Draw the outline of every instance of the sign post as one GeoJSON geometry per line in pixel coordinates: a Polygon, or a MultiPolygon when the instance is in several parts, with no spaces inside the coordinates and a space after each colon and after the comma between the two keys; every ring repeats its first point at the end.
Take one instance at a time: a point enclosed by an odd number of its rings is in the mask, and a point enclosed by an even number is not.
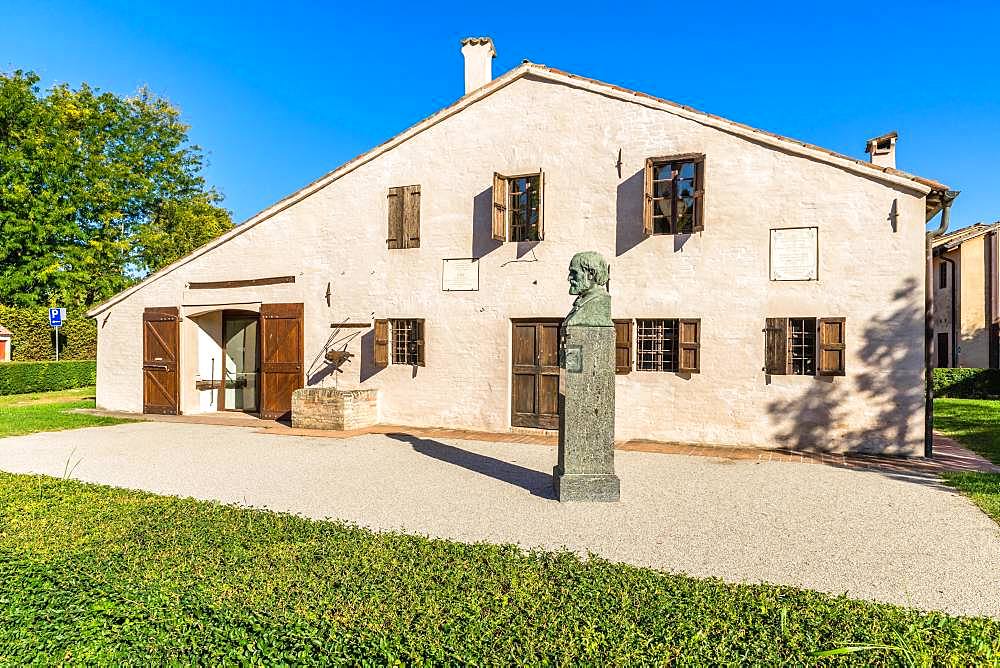
{"type": "Polygon", "coordinates": [[[55,360],[59,362],[59,329],[65,321],[66,315],[66,308],[49,308],[49,319],[50,325],[55,329],[55,360]]]}

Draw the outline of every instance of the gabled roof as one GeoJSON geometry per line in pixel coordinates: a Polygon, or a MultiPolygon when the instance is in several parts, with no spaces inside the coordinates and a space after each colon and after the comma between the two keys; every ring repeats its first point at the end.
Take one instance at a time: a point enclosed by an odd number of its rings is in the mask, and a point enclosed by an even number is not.
{"type": "Polygon", "coordinates": [[[528,76],[566,85],[608,97],[661,110],[773,148],[832,165],[858,175],[928,196],[928,220],[937,210],[931,201],[936,193],[943,193],[948,189],[944,184],[888,167],[883,167],[807,143],[758,129],[647,94],[529,62],[525,62],[407,129],[394,137],[344,164],[251,217],[237,227],[151,275],[141,282],[88,311],[88,317],[94,317],[143,287],[270,218],[402,143],[518,80],[528,76]]]}
{"type": "Polygon", "coordinates": [[[0,325],[0,337],[13,337],[13,333],[2,325],[0,325]]]}
{"type": "Polygon", "coordinates": [[[989,224],[983,223],[979,223],[963,228],[954,231],[937,238],[933,241],[933,247],[940,252],[949,251],[954,249],[966,242],[984,235],[992,231],[1000,231],[1000,221],[989,224]]]}

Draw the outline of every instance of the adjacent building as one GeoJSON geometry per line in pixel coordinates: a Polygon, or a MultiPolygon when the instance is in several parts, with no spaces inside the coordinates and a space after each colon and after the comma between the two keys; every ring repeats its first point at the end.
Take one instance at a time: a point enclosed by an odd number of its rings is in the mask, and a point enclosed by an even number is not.
{"type": "Polygon", "coordinates": [[[169,413],[244,411],[267,417],[288,416],[294,389],[304,386],[373,390],[376,418],[385,423],[501,431],[554,428],[557,424],[559,323],[570,307],[566,276],[569,260],[578,250],[597,250],[610,261],[613,310],[618,335],[616,436],[689,443],[923,454],[925,223],[941,210],[947,186],[894,169],[895,134],[869,141],[870,161],[859,160],[627,89],[527,62],[493,80],[494,45],[487,37],[463,40],[466,94],[449,106],[259,213],[228,233],[90,311],[99,326],[97,404],[108,409],[169,413]]]}
{"type": "Polygon", "coordinates": [[[938,237],[933,244],[934,308],[934,330],[937,367],[1000,368],[1000,304],[998,298],[998,284],[1000,280],[997,263],[999,222],[991,224],[979,223],[938,237]]]}

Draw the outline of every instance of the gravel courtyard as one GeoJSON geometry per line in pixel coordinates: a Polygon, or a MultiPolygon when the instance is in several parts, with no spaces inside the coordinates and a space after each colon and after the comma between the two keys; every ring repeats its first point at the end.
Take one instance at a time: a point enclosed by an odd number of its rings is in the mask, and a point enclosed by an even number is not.
{"type": "Polygon", "coordinates": [[[935,483],[935,478],[902,477],[816,465],[743,461],[634,452],[616,452],[616,468],[622,482],[622,501],[617,504],[560,504],[552,499],[550,473],[556,457],[555,448],[537,445],[436,440],[404,435],[364,435],[343,440],[259,433],[252,428],[148,422],[0,439],[0,470],[61,476],[68,469],[80,480],[350,521],[374,529],[393,530],[466,541],[509,542],[528,547],[567,548],[639,565],[738,582],[765,581],[958,614],[1000,616],[1000,528],[968,500],[935,483]]]}

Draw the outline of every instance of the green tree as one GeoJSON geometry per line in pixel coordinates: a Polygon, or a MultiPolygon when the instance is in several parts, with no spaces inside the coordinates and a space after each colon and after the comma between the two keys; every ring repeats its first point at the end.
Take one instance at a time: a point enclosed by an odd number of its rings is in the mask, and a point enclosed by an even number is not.
{"type": "Polygon", "coordinates": [[[142,88],[131,98],[100,92],[84,84],[75,90],[64,84],[42,93],[36,73],[20,71],[0,75],[0,302],[12,305],[86,305],[104,300],[232,227],[230,214],[218,205],[222,197],[202,178],[203,153],[188,140],[188,127],[179,120],[179,112],[167,101],[142,88]]]}

